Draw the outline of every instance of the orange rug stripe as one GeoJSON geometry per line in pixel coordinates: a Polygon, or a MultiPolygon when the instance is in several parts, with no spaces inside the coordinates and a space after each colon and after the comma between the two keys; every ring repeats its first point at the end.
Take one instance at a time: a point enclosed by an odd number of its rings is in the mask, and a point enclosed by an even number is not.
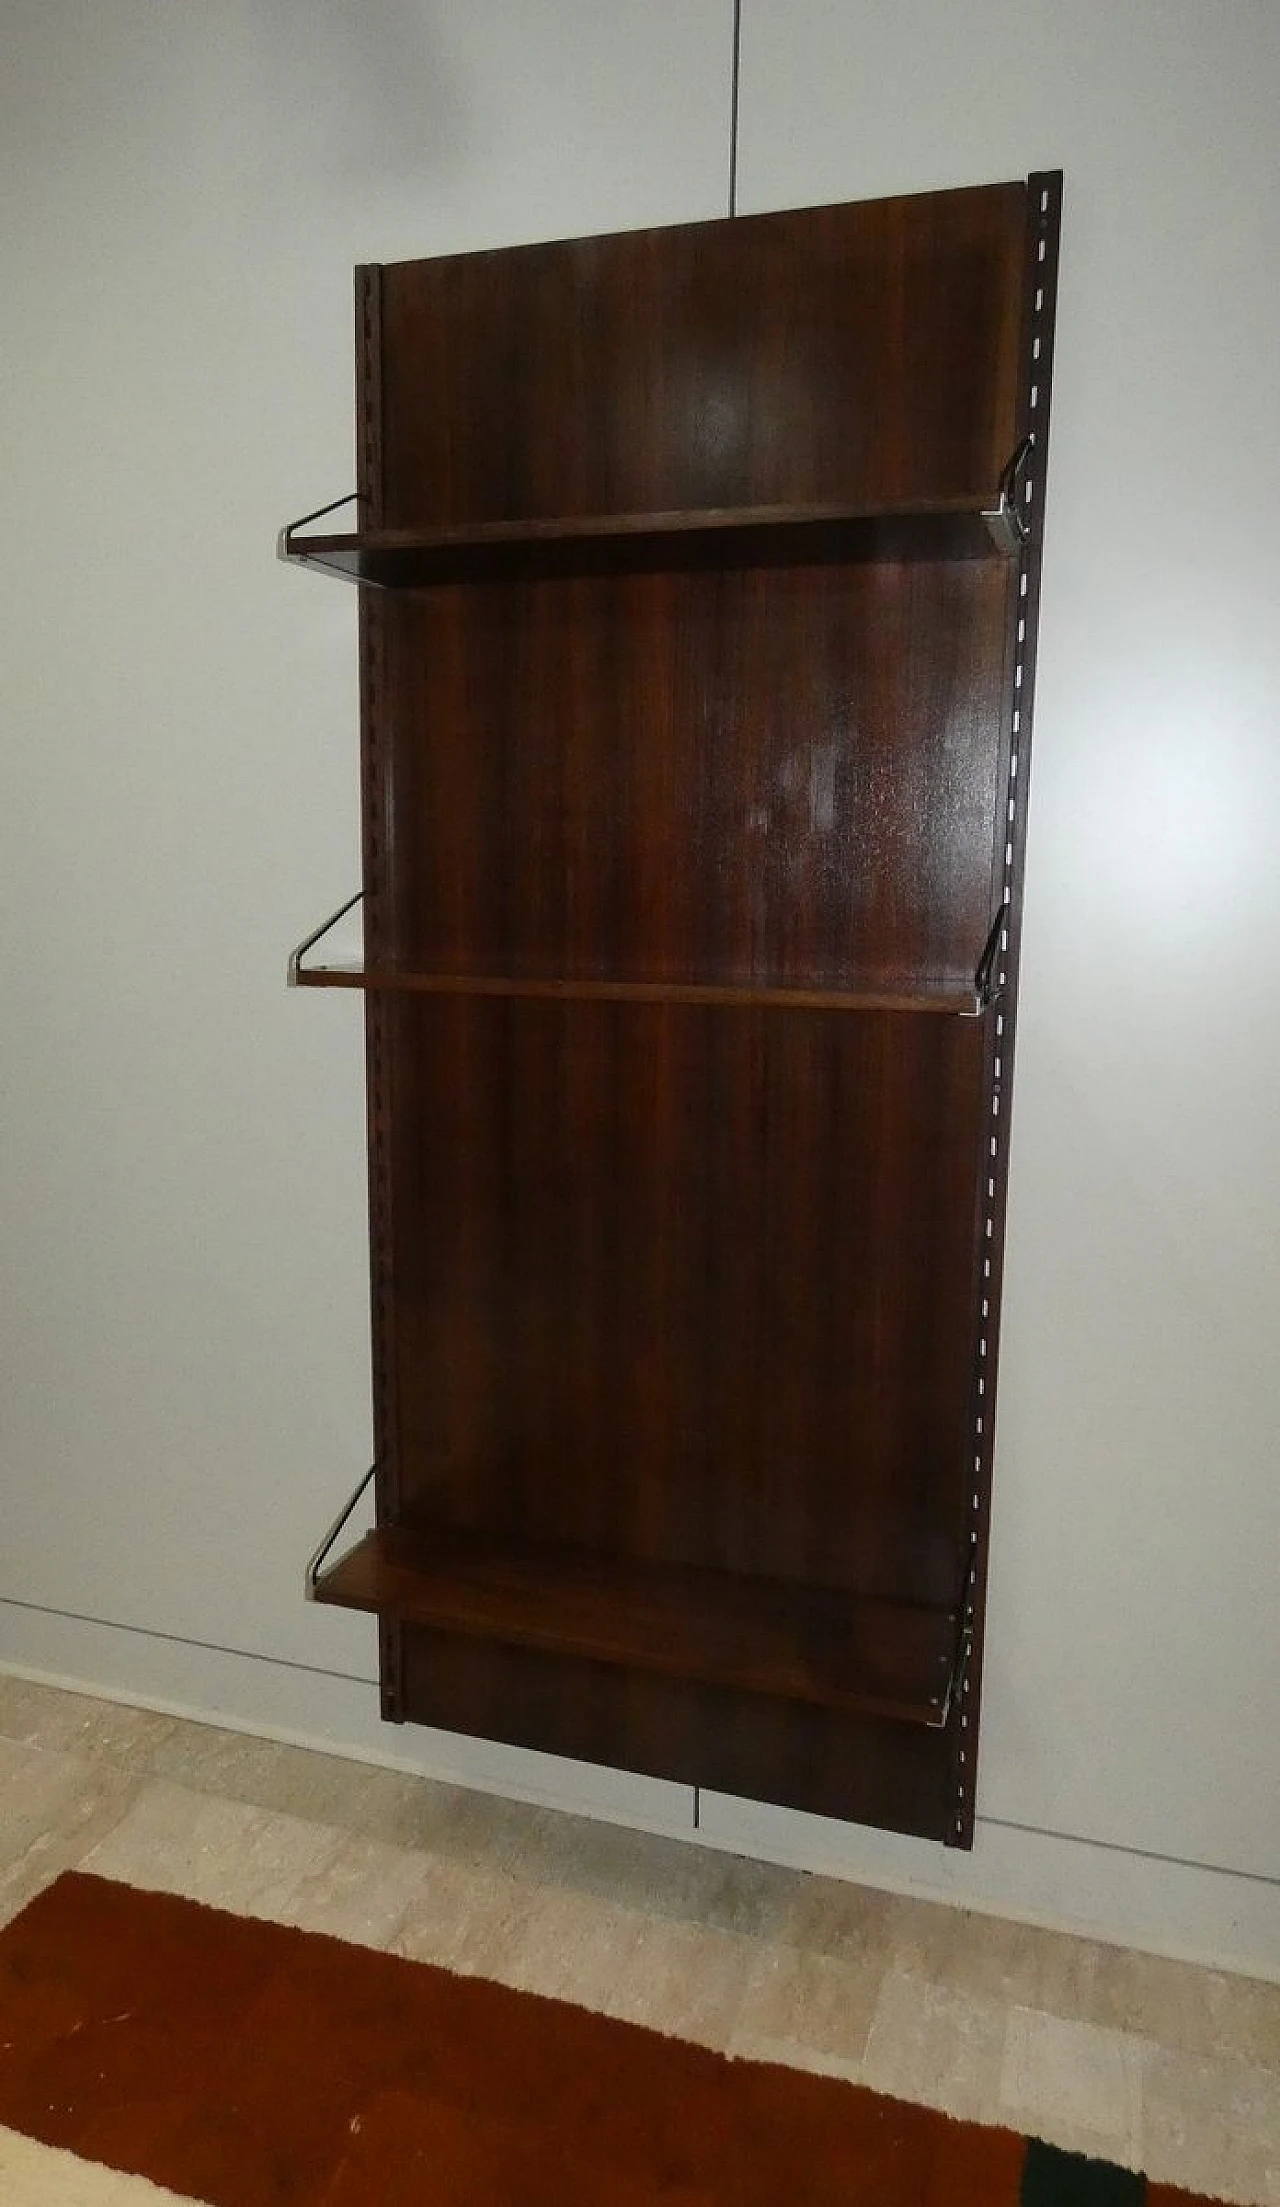
{"type": "Polygon", "coordinates": [[[221,2207],[560,2207],[987,2207],[1018,2207],[1025,2142],[1010,2133],[979,2128],[831,2079],[721,2055],[580,2009],[322,1937],[75,1873],[63,1876],[0,1935],[0,2124],[221,2207]]]}

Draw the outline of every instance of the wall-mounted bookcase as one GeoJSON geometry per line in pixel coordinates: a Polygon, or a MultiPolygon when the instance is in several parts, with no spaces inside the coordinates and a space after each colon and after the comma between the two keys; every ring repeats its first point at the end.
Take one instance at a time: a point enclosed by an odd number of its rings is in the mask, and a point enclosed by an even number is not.
{"type": "Polygon", "coordinates": [[[363,887],[294,954],[294,981],[364,991],[368,1065],[377,1527],[335,1562],[326,1542],[311,1591],[379,1617],[384,1714],[966,1844],[972,1835],[1023,850],[1061,178],[1016,183],[361,269],[357,276],[358,486],[349,534],[326,507],[282,532],[282,556],[361,585],[363,887]]]}

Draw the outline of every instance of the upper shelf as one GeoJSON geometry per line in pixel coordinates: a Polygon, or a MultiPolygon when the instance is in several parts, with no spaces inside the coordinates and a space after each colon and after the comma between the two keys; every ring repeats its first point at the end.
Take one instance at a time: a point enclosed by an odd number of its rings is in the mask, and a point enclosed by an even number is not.
{"type": "Polygon", "coordinates": [[[1013,556],[1024,539],[1019,480],[1029,440],[1007,467],[995,492],[867,508],[821,505],[787,505],[488,521],[340,534],[300,535],[308,524],[352,502],[348,497],[303,517],[280,531],[277,553],[285,561],[323,569],[358,583],[401,590],[442,583],[659,569],[824,563],[860,559],[938,559],[1013,556]]]}
{"type": "Polygon", "coordinates": [[[305,938],[289,957],[288,979],[291,986],[334,987],[440,995],[579,1001],[761,1007],[800,1010],[929,1013],[965,1017],[978,1017],[1001,991],[1000,954],[1008,907],[1000,906],[972,976],[941,974],[913,977],[911,981],[837,984],[696,982],[585,975],[578,976],[432,971],[401,961],[366,964],[360,923],[363,892],[359,891],[305,938]],[[311,952],[319,954],[311,965],[305,962],[311,952]]]}

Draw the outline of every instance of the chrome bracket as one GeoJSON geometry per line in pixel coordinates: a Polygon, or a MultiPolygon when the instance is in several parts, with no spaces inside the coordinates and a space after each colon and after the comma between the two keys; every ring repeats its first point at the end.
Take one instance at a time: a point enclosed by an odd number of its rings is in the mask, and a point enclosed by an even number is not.
{"type": "Polygon", "coordinates": [[[931,1720],[930,1728],[945,1729],[949,1721],[953,1706],[963,1693],[973,1650],[974,1628],[971,1614],[963,1614],[955,1656],[950,1669],[945,1694],[936,1719],[931,1720]]]}
{"type": "Polygon", "coordinates": [[[1035,447],[1034,435],[1028,434],[1021,441],[1001,474],[996,506],[983,510],[982,517],[998,550],[1006,556],[1012,556],[1021,550],[1030,533],[1025,511],[1025,478],[1035,447]]]}
{"type": "Polygon", "coordinates": [[[932,1720],[931,1728],[946,1728],[953,1708],[964,1692],[973,1652],[975,1630],[974,1593],[976,1574],[976,1558],[971,1558],[965,1577],[959,1604],[959,1620],[955,1650],[949,1673],[945,1694],[936,1719],[932,1720]]]}
{"type": "Polygon", "coordinates": [[[305,1599],[316,1600],[316,1589],[323,1564],[376,1473],[378,1467],[376,1461],[365,1474],[317,1548],[307,1562],[305,1581],[305,1599]]]}
{"type": "Polygon", "coordinates": [[[307,952],[318,942],[350,911],[363,899],[364,889],[358,891],[319,925],[290,953],[287,971],[287,982],[290,987],[297,987],[303,978],[301,961],[307,952]]]}
{"type": "Polygon", "coordinates": [[[285,525],[279,532],[277,538],[277,557],[284,561],[295,561],[308,555],[305,542],[299,545],[294,542],[295,534],[310,523],[355,502],[360,494],[353,492],[312,511],[285,525]]]}
{"type": "Polygon", "coordinates": [[[1006,898],[998,910],[978,961],[974,978],[975,994],[980,1008],[988,1007],[997,991],[993,981],[998,957],[1010,916],[1011,904],[1006,898]]]}

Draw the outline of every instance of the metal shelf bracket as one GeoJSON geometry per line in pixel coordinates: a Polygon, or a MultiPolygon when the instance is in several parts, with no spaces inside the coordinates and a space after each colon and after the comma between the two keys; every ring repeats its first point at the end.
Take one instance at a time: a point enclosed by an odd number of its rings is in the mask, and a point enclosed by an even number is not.
{"type": "Polygon", "coordinates": [[[299,544],[294,541],[297,532],[309,524],[358,500],[359,493],[352,492],[288,523],[279,531],[277,539],[277,558],[287,562],[306,557],[306,543],[299,544]]]}
{"type": "Polygon", "coordinates": [[[305,1581],[305,1598],[314,1602],[323,1564],[374,1477],[378,1467],[376,1461],[369,1468],[307,1563],[305,1581]]]}
{"type": "Polygon", "coordinates": [[[299,986],[302,980],[302,959],[346,914],[362,901],[364,893],[363,889],[356,892],[318,926],[290,953],[287,970],[287,980],[290,987],[299,986]]]}
{"type": "Polygon", "coordinates": [[[978,1010],[988,1007],[998,991],[994,985],[994,977],[997,960],[1010,916],[1011,905],[1006,899],[998,909],[975,971],[974,986],[978,1010]]]}
{"type": "Polygon", "coordinates": [[[996,506],[983,510],[982,518],[998,550],[1007,557],[1019,552],[1029,536],[1029,525],[1024,509],[1024,480],[1035,446],[1034,435],[1029,434],[1022,439],[1001,475],[996,506]]]}

